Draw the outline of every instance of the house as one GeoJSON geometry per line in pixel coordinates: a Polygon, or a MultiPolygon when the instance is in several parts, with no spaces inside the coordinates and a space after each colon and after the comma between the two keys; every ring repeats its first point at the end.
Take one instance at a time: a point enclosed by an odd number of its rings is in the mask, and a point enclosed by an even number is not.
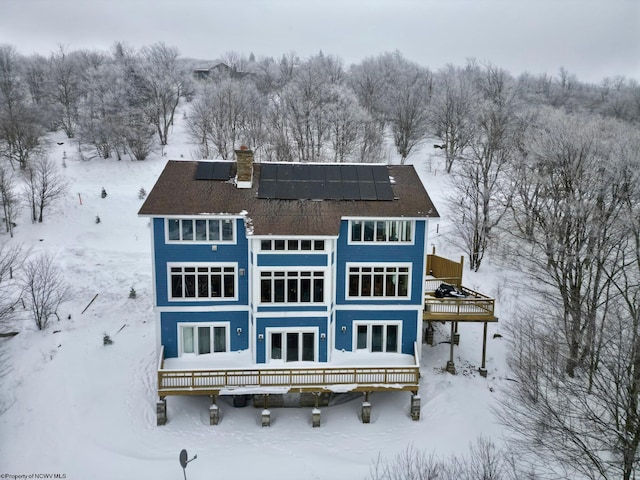
{"type": "MultiPolygon", "coordinates": [[[[150,218],[158,356],[158,425],[166,422],[166,397],[172,395],[208,395],[212,398],[211,424],[218,423],[217,396],[233,395],[235,404],[242,405],[249,395],[264,408],[268,425],[268,404],[277,405],[285,394],[300,393],[301,401],[316,405],[314,423],[320,425],[318,405],[331,395],[347,392],[365,392],[361,419],[367,423],[370,413],[369,392],[397,390],[412,392],[411,417],[420,418],[419,357],[423,335],[429,334],[432,320],[494,321],[492,300],[468,290],[474,299],[461,309],[461,299],[435,299],[434,286],[439,274],[461,288],[462,265],[427,253],[429,221],[439,216],[412,165],[254,163],[251,149],[236,150],[237,161],[169,161],[138,213],[150,218]]],[[[452,322],[452,335],[457,332],[457,322],[452,322]]]]}

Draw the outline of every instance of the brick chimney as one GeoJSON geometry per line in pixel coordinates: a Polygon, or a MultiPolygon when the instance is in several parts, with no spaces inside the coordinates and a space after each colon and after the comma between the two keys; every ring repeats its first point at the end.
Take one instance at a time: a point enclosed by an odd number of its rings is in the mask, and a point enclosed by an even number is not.
{"type": "Polygon", "coordinates": [[[253,166],[253,152],[245,146],[241,146],[239,150],[235,150],[237,162],[237,169],[236,184],[237,188],[252,188],[253,166]]]}

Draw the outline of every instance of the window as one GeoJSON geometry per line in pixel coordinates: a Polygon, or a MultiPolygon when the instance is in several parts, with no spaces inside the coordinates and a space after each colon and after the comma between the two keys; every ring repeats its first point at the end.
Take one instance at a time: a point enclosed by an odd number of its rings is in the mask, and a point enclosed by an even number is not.
{"type": "Polygon", "coordinates": [[[220,265],[216,265],[170,266],[170,299],[235,299],[236,295],[236,265],[220,265]]]}
{"type": "Polygon", "coordinates": [[[280,271],[278,272],[261,272],[261,279],[260,288],[261,302],[266,303],[324,303],[324,272],[316,272],[280,271]]]}
{"type": "Polygon", "coordinates": [[[354,243],[365,242],[380,242],[384,243],[403,242],[408,243],[413,241],[413,221],[405,220],[352,220],[350,223],[350,242],[354,243]]]}
{"type": "Polygon", "coordinates": [[[180,332],[182,353],[199,355],[212,353],[227,352],[227,341],[228,337],[227,330],[227,326],[223,326],[207,324],[192,324],[188,325],[180,325],[180,332]]]}
{"type": "Polygon", "coordinates": [[[168,241],[193,242],[234,242],[235,219],[231,219],[167,219],[168,241]]]}
{"type": "Polygon", "coordinates": [[[277,240],[261,240],[260,247],[261,251],[325,251],[325,240],[283,240],[279,239],[277,240]]]}
{"type": "Polygon", "coordinates": [[[410,266],[377,266],[348,266],[348,297],[372,297],[395,298],[407,298],[409,295],[410,266]]]}
{"type": "Polygon", "coordinates": [[[368,323],[364,324],[356,324],[356,339],[355,337],[356,350],[366,350],[370,352],[399,352],[399,342],[400,338],[399,331],[399,323],[388,324],[374,323],[368,323]]]}
{"type": "Polygon", "coordinates": [[[270,360],[281,360],[286,362],[303,361],[316,361],[315,347],[316,339],[316,332],[271,332],[269,335],[270,351],[269,356],[270,360]]]}

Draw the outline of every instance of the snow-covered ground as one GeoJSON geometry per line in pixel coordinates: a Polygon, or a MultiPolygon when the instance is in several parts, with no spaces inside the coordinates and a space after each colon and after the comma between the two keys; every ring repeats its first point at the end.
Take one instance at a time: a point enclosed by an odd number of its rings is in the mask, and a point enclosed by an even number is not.
{"type": "MultiPolygon", "coordinates": [[[[311,428],[311,409],[272,409],[272,427],[260,427],[260,408],[234,408],[229,397],[220,397],[221,419],[219,426],[209,426],[209,397],[168,397],[168,425],[156,427],[156,375],[155,328],[153,323],[149,220],[138,216],[140,187],[149,192],[167,159],[191,158],[189,145],[184,142],[180,127],[180,114],[164,158],[157,154],[142,162],[93,159],[87,162],[80,161],[66,139],[57,135],[51,155],[71,182],[68,195],[45,215],[44,224],[31,224],[25,210],[21,215],[14,240],[0,234],[0,242],[21,243],[34,250],[53,253],[73,291],[73,298],[60,307],[60,321],[53,320],[45,331],[37,331],[32,319],[19,319],[4,329],[21,331],[16,337],[0,339],[0,407],[0,475],[60,474],[69,479],[182,479],[178,455],[183,448],[198,458],[187,466],[188,479],[222,478],[315,479],[365,479],[376,456],[391,457],[409,445],[444,456],[463,453],[480,433],[500,444],[501,427],[496,425],[492,411],[507,376],[504,339],[492,337],[506,322],[513,306],[499,289],[499,277],[487,262],[480,276],[465,271],[465,286],[499,298],[496,308],[502,323],[489,325],[487,379],[476,373],[481,360],[482,324],[460,325],[460,346],[455,349],[457,376],[442,372],[449,355],[449,344],[422,347],[421,420],[414,423],[409,416],[410,393],[372,393],[372,424],[361,424],[359,417],[363,395],[347,394],[340,403],[322,408],[322,428],[311,428]],[[105,332],[113,339],[113,345],[103,346],[105,332]],[[136,299],[128,298],[131,287],[137,292],[136,299]],[[108,197],[100,198],[103,186],[108,197]],[[97,293],[95,301],[82,313],[97,293]]],[[[462,254],[447,241],[452,232],[446,221],[446,209],[441,199],[447,183],[439,158],[431,158],[428,145],[412,160],[443,218],[431,225],[431,240],[439,254],[456,259],[462,254]]],[[[448,340],[448,327],[440,326],[435,340],[448,340]]]]}

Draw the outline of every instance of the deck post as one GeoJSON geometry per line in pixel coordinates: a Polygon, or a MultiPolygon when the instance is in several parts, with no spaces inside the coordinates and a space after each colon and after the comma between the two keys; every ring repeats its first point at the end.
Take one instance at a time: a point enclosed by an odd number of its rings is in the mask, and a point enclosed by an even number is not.
{"type": "Polygon", "coordinates": [[[268,394],[264,394],[263,397],[264,403],[264,407],[261,413],[261,423],[262,427],[270,427],[271,421],[271,417],[270,410],[268,410],[268,394]]]}
{"type": "Polygon", "coordinates": [[[365,399],[362,404],[361,415],[362,423],[367,424],[369,424],[371,420],[371,405],[369,401],[368,400],[369,392],[365,392],[365,399]]]}
{"type": "Polygon", "coordinates": [[[157,426],[161,426],[167,424],[167,416],[166,397],[160,397],[156,405],[157,421],[157,426]]]}
{"type": "Polygon", "coordinates": [[[481,368],[480,366],[479,372],[482,377],[487,377],[486,360],[486,351],[487,333],[487,329],[488,323],[484,321],[483,334],[483,338],[482,357],[481,368]]]}
{"type": "Polygon", "coordinates": [[[220,416],[219,408],[216,403],[216,396],[211,394],[211,398],[212,402],[209,408],[210,424],[211,425],[218,425],[219,423],[219,414],[220,416]]]}
{"type": "Polygon", "coordinates": [[[453,342],[456,346],[459,345],[460,335],[458,332],[458,322],[454,322],[455,328],[453,335],[453,339],[452,337],[453,342]]]}
{"type": "Polygon", "coordinates": [[[270,427],[271,421],[271,415],[269,410],[267,409],[263,409],[261,413],[261,423],[262,427],[270,427]]]}
{"type": "Polygon", "coordinates": [[[312,426],[313,428],[320,427],[321,421],[321,411],[319,408],[315,407],[312,411],[312,426]]]}
{"type": "Polygon", "coordinates": [[[420,421],[421,401],[420,395],[416,392],[413,392],[411,398],[410,414],[413,421],[420,421]]]}
{"type": "Polygon", "coordinates": [[[451,330],[450,353],[450,358],[448,362],[447,363],[446,368],[447,372],[452,373],[450,374],[455,374],[454,353],[454,336],[455,322],[451,321],[451,330]]]}
{"type": "Polygon", "coordinates": [[[434,329],[431,321],[429,321],[428,324],[426,331],[425,340],[428,345],[433,346],[434,344],[434,329]]]}

